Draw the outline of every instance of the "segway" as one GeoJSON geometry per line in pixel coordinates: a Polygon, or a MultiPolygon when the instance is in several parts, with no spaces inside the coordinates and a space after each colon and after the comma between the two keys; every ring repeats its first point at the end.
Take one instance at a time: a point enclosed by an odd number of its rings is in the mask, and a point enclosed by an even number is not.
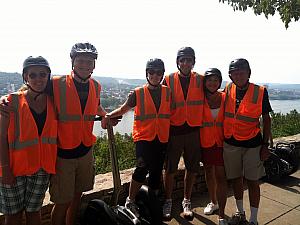
{"type": "Polygon", "coordinates": [[[94,199],[89,202],[85,211],[83,217],[81,221],[81,225],[158,225],[162,224],[162,212],[160,209],[160,205],[159,201],[153,192],[147,186],[143,185],[139,191],[136,197],[136,204],[139,206],[140,216],[136,217],[131,211],[127,209],[123,206],[117,205],[118,201],[119,194],[121,189],[121,182],[117,158],[115,141],[113,132],[113,128],[109,119],[108,118],[107,130],[109,145],[112,169],[114,189],[110,201],[110,205],[99,199],[94,199]]]}
{"type": "Polygon", "coordinates": [[[278,143],[277,143],[275,147],[273,147],[269,148],[271,154],[269,158],[264,162],[264,164],[266,175],[266,176],[262,179],[268,182],[273,183],[280,181],[280,179],[289,175],[290,175],[298,170],[299,166],[299,162],[300,162],[298,153],[296,149],[295,150],[295,145],[287,143],[282,142],[278,143]]]}

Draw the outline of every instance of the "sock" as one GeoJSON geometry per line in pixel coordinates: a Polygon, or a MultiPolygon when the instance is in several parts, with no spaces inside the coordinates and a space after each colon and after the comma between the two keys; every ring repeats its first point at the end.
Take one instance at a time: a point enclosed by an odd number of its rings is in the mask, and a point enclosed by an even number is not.
{"type": "Polygon", "coordinates": [[[236,202],[237,212],[243,213],[244,212],[243,205],[243,199],[239,200],[236,199],[236,202]]]}
{"type": "Polygon", "coordinates": [[[256,224],[257,224],[257,218],[258,208],[252,207],[251,205],[250,210],[251,213],[249,221],[251,223],[252,222],[256,224]]]}

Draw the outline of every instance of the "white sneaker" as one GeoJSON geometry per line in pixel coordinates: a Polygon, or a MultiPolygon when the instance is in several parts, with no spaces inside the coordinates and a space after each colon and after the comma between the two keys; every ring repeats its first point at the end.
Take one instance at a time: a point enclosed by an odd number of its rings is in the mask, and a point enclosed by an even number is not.
{"type": "Polygon", "coordinates": [[[214,211],[218,210],[219,208],[218,204],[215,204],[211,202],[212,203],[207,204],[207,205],[204,210],[204,214],[206,215],[210,215],[214,213],[214,211]]]}
{"type": "Polygon", "coordinates": [[[135,201],[130,200],[128,196],[126,199],[125,208],[130,211],[137,217],[141,216],[139,214],[139,210],[138,206],[133,202],[135,201]]]}
{"type": "Polygon", "coordinates": [[[169,220],[171,217],[172,203],[172,199],[167,199],[164,204],[163,207],[163,218],[167,220],[169,220]]]}
{"type": "Polygon", "coordinates": [[[193,219],[193,215],[194,215],[192,211],[191,205],[191,201],[189,199],[185,199],[182,201],[183,213],[184,217],[189,220],[193,219]]]}

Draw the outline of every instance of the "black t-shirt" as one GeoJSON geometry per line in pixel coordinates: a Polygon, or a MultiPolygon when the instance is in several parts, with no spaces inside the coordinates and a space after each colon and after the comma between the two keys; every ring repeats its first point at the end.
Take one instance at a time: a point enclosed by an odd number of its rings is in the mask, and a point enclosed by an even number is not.
{"type": "MultiPolygon", "coordinates": [[[[189,126],[187,122],[183,123],[185,124],[179,126],[175,126],[171,125],[170,128],[170,135],[174,136],[179,135],[187,134],[199,129],[199,126],[193,127],[189,126]]],[[[185,101],[186,100],[188,92],[188,90],[190,82],[190,76],[179,76],[178,75],[181,86],[184,97],[185,101]]],[[[168,86],[166,80],[164,80],[163,83],[164,85],[168,86]]]]}
{"type": "MultiPolygon", "coordinates": [[[[259,132],[256,136],[248,140],[242,140],[244,141],[236,140],[233,136],[230,138],[225,138],[224,141],[228,144],[235,146],[241,147],[252,148],[256,147],[262,144],[262,140],[263,141],[261,132],[259,132]]],[[[272,110],[269,99],[268,93],[266,89],[264,89],[264,91],[262,103],[262,115],[264,115],[270,113],[272,110]]],[[[247,90],[240,90],[236,89],[236,113],[242,100],[245,95],[247,90]]]]}
{"type": "Polygon", "coordinates": [[[35,121],[36,125],[38,129],[38,135],[40,136],[42,133],[44,125],[46,120],[47,114],[47,106],[46,108],[43,112],[39,113],[38,113],[31,108],[30,109],[31,112],[35,121]]]}

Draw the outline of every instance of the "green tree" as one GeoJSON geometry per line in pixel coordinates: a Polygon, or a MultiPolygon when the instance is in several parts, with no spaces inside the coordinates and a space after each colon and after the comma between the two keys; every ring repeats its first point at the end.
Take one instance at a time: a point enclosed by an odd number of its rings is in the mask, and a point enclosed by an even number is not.
{"type": "Polygon", "coordinates": [[[255,15],[259,15],[264,14],[267,19],[269,15],[273,16],[275,14],[276,10],[279,14],[283,23],[284,23],[286,28],[288,28],[289,23],[294,19],[294,21],[298,21],[300,16],[300,0],[220,0],[218,1],[223,3],[226,2],[233,7],[234,10],[246,11],[248,8],[252,8],[255,14],[255,15]]]}

